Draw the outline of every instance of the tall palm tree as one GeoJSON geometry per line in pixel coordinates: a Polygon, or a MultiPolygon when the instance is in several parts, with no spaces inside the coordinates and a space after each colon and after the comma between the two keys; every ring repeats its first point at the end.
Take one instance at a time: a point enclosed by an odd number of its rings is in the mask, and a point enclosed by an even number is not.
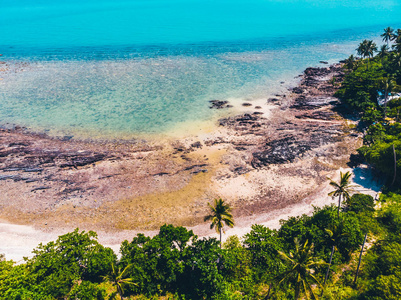
{"type": "Polygon", "coordinates": [[[388,96],[392,94],[394,91],[396,87],[396,84],[392,78],[391,78],[388,77],[383,79],[382,84],[384,95],[384,116],[386,119],[387,109],[387,102],[388,96]]]}
{"type": "Polygon", "coordinates": [[[396,71],[401,69],[401,53],[396,53],[392,52],[390,56],[390,57],[392,68],[392,69],[395,73],[396,71]]]}
{"type": "Polygon", "coordinates": [[[397,43],[401,42],[401,29],[397,29],[397,30],[393,35],[392,40],[393,40],[397,43]]]}
{"type": "Polygon", "coordinates": [[[388,46],[384,44],[384,45],[381,46],[379,51],[378,52],[379,57],[383,59],[383,58],[387,56],[389,52],[389,48],[388,46]]]}
{"type": "Polygon", "coordinates": [[[339,222],[341,223],[331,225],[330,228],[326,229],[325,230],[329,237],[329,240],[332,247],[332,249],[327,269],[323,285],[325,285],[328,278],[330,267],[331,265],[334,252],[337,248],[338,244],[348,235],[344,230],[343,222],[339,222]]]}
{"type": "Polygon", "coordinates": [[[381,33],[382,40],[386,42],[387,44],[388,47],[389,45],[389,43],[392,39],[393,41],[394,35],[394,29],[390,28],[392,27],[388,27],[384,29],[384,33],[382,35],[381,33]]]}
{"type": "Polygon", "coordinates": [[[351,184],[350,179],[352,174],[349,171],[344,174],[340,171],[340,182],[338,183],[334,181],[329,178],[330,182],[329,184],[335,188],[334,191],[330,192],[328,195],[334,198],[338,196],[339,197],[338,208],[338,219],[340,216],[341,198],[345,198],[347,201],[350,197],[350,193],[352,193],[355,186],[351,184]]]}
{"type": "Polygon", "coordinates": [[[123,300],[124,288],[125,285],[131,284],[135,284],[136,283],[132,282],[132,278],[126,278],[127,273],[130,268],[132,265],[131,264],[127,266],[121,271],[121,267],[120,266],[117,270],[116,264],[112,263],[112,273],[108,275],[103,277],[104,281],[108,281],[115,285],[117,289],[117,292],[120,296],[121,300],[123,300]]]}
{"type": "Polygon", "coordinates": [[[401,53],[401,36],[400,39],[396,41],[396,42],[393,46],[393,48],[396,52],[401,53]]]}
{"type": "Polygon", "coordinates": [[[377,50],[377,45],[371,40],[366,40],[366,39],[362,42],[361,42],[357,49],[356,48],[358,55],[359,55],[364,58],[368,58],[367,63],[367,68],[369,68],[369,58],[372,57],[377,50]]]}
{"type": "Polygon", "coordinates": [[[359,44],[357,49],[356,50],[358,55],[362,58],[366,57],[365,56],[366,50],[366,46],[368,41],[366,39],[364,40],[359,44]]]}
{"type": "Polygon", "coordinates": [[[392,48],[397,51],[395,52],[401,53],[401,29],[397,29],[397,30],[395,34],[393,34],[393,38],[392,39],[395,43],[392,47],[392,48]]]}
{"type": "Polygon", "coordinates": [[[320,266],[327,265],[323,260],[317,259],[313,256],[313,244],[309,244],[307,239],[302,246],[297,239],[294,240],[295,246],[295,251],[290,251],[288,256],[283,251],[278,251],[278,255],[283,261],[289,267],[287,271],[279,275],[275,280],[278,284],[279,287],[282,283],[287,282],[293,286],[295,290],[295,300],[299,299],[302,292],[303,292],[308,300],[309,296],[313,299],[318,299],[317,295],[314,292],[311,285],[315,283],[323,289],[323,287],[318,279],[314,275],[315,271],[314,268],[320,266]]]}
{"type": "Polygon", "coordinates": [[[221,246],[222,238],[222,234],[224,223],[229,227],[233,227],[234,225],[233,217],[231,213],[231,209],[229,205],[224,203],[224,202],[220,197],[219,199],[215,199],[215,203],[213,207],[210,203],[208,203],[210,210],[210,214],[204,217],[204,222],[211,220],[212,222],[210,226],[210,229],[216,228],[216,230],[220,235],[220,248],[221,246]]]}

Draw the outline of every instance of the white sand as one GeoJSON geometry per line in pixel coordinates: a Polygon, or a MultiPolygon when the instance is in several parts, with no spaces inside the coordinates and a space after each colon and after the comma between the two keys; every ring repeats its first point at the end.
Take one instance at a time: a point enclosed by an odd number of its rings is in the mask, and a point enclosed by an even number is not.
{"type": "MultiPolygon", "coordinates": [[[[270,213],[255,215],[251,217],[243,218],[239,218],[235,220],[236,224],[235,228],[228,228],[224,237],[225,238],[231,235],[236,235],[240,237],[249,232],[253,224],[260,224],[273,229],[279,228],[279,221],[282,219],[287,219],[292,216],[297,216],[302,214],[306,214],[310,215],[313,211],[313,206],[322,207],[336,202],[327,195],[332,189],[327,183],[315,194],[304,199],[302,203],[284,208],[284,209],[275,210],[270,213]]],[[[6,223],[0,223],[0,253],[5,254],[6,259],[18,262],[23,262],[23,257],[32,257],[31,251],[40,243],[44,244],[52,240],[56,240],[58,236],[69,232],[66,230],[59,230],[47,233],[35,229],[29,226],[17,225],[6,223]]],[[[334,180],[339,180],[339,171],[345,172],[352,170],[354,174],[353,182],[358,185],[357,192],[369,194],[375,198],[380,190],[381,184],[374,180],[371,170],[365,166],[362,166],[354,169],[341,169],[336,172],[336,177],[332,178],[334,180]]],[[[118,254],[120,244],[124,239],[131,240],[139,231],[127,231],[115,233],[97,232],[99,237],[99,242],[105,246],[111,247],[118,254]]],[[[208,224],[201,224],[196,226],[188,228],[194,231],[194,233],[201,237],[218,237],[217,233],[211,230],[208,224]]],[[[150,236],[156,235],[156,231],[142,232],[150,236]]]]}

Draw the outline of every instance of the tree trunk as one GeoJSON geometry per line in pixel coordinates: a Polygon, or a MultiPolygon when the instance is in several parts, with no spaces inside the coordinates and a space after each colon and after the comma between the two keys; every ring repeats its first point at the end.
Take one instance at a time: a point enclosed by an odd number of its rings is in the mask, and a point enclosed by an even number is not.
{"type": "Polygon", "coordinates": [[[392,144],[393,148],[394,164],[394,173],[393,182],[392,180],[391,186],[393,185],[396,179],[396,169],[397,165],[396,154],[394,143],[392,144]]]}
{"type": "Polygon", "coordinates": [[[386,118],[387,108],[387,104],[388,92],[386,88],[385,92],[384,109],[384,118],[386,118]]]}
{"type": "Polygon", "coordinates": [[[341,202],[341,198],[342,194],[339,195],[338,211],[338,219],[340,216],[340,212],[341,202]]]}
{"type": "Polygon", "coordinates": [[[270,294],[272,286],[272,283],[269,284],[269,289],[267,294],[265,298],[266,299],[270,299],[270,294]]]}
{"type": "Polygon", "coordinates": [[[220,238],[220,248],[222,248],[222,228],[219,228],[220,238]]]}
{"type": "Polygon", "coordinates": [[[298,300],[300,295],[300,288],[299,284],[301,283],[298,283],[296,288],[295,291],[295,300],[298,300]]]}
{"type": "Polygon", "coordinates": [[[125,299],[123,298],[123,294],[121,289],[119,285],[117,285],[117,290],[120,296],[121,300],[125,299]]]}
{"type": "Polygon", "coordinates": [[[367,236],[367,234],[366,232],[364,239],[361,250],[358,264],[355,277],[354,282],[354,284],[356,284],[358,275],[361,262],[363,251],[367,236]]]}
{"type": "Polygon", "coordinates": [[[328,267],[326,273],[323,286],[324,286],[328,278],[330,266],[331,266],[332,258],[335,250],[335,246],[332,246],[332,250],[331,253],[328,267]]]}

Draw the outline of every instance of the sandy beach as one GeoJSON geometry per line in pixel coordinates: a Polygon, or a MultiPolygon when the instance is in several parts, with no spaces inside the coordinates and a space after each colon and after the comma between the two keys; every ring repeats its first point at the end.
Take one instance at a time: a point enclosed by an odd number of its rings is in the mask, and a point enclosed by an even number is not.
{"type": "MultiPolygon", "coordinates": [[[[314,194],[304,199],[302,203],[288,206],[282,209],[275,210],[270,213],[256,214],[251,217],[242,217],[235,219],[235,227],[231,228],[226,228],[223,237],[225,241],[229,236],[236,235],[241,238],[246,234],[251,231],[251,226],[255,224],[263,225],[272,229],[278,229],[280,225],[279,221],[287,219],[292,216],[298,216],[304,214],[311,215],[313,211],[314,207],[321,207],[335,203],[337,202],[327,195],[331,191],[331,187],[327,184],[322,184],[319,190],[314,194]]],[[[56,230],[52,232],[44,232],[36,229],[31,226],[0,223],[0,234],[2,241],[0,248],[0,253],[3,253],[7,259],[11,259],[17,262],[23,262],[23,257],[32,257],[31,251],[40,243],[44,244],[53,240],[56,240],[59,235],[67,233],[69,230],[56,230]]],[[[381,185],[374,177],[371,169],[365,165],[355,168],[339,169],[342,172],[352,171],[353,175],[352,182],[357,186],[356,191],[361,193],[368,194],[376,198],[380,191],[381,185]]],[[[118,253],[122,241],[126,240],[130,241],[138,233],[143,233],[149,236],[157,235],[157,231],[146,231],[126,230],[117,232],[98,232],[98,239],[101,244],[111,248],[118,253]]],[[[211,230],[208,224],[200,224],[195,226],[186,228],[200,237],[213,237],[218,238],[218,234],[211,230]]],[[[339,179],[339,174],[337,171],[331,179],[335,180],[339,179]]]]}

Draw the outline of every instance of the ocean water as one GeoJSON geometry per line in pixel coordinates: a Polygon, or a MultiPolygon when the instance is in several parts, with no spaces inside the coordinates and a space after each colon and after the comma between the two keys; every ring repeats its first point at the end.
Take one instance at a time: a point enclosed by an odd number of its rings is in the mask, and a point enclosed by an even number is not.
{"type": "Polygon", "coordinates": [[[14,124],[25,126],[32,130],[57,135],[73,135],[77,137],[126,138],[141,135],[166,134],[179,128],[194,130],[193,124],[203,125],[230,111],[218,112],[209,109],[209,100],[220,99],[239,104],[243,101],[268,98],[276,93],[281,93],[296,82],[295,78],[307,66],[318,66],[320,60],[334,62],[352,55],[361,39],[372,38],[381,43],[379,36],[385,27],[401,28],[401,1],[313,0],[185,0],[148,0],[144,1],[74,0],[18,0],[10,1],[0,0],[0,60],[7,63],[0,66],[0,125],[7,126],[14,124]]]}

